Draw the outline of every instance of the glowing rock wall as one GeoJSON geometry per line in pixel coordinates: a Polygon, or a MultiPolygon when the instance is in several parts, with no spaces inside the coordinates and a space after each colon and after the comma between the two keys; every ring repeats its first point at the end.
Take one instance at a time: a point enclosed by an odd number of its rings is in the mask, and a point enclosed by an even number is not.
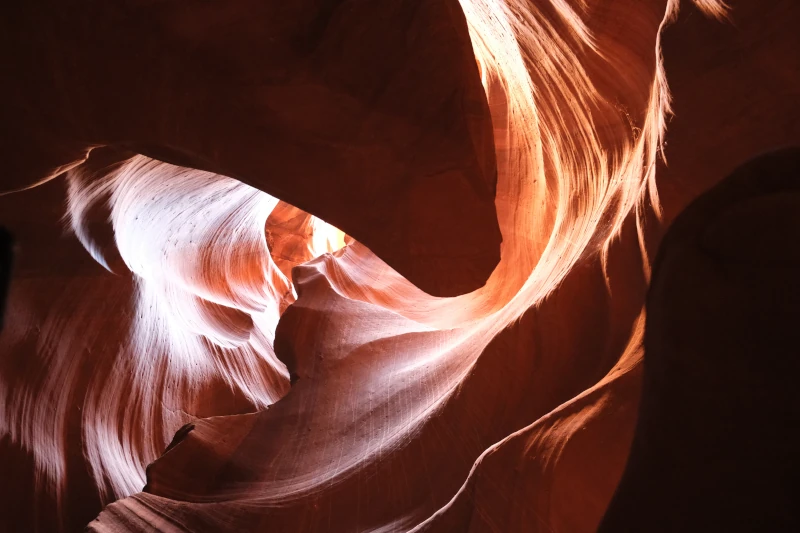
{"type": "Polygon", "coordinates": [[[3,95],[15,141],[2,148],[9,170],[3,190],[40,186],[0,197],[0,221],[16,235],[18,250],[5,327],[0,338],[0,531],[76,529],[89,523],[92,531],[595,531],[625,469],[641,390],[645,300],[651,261],[665,228],[689,202],[757,152],[800,140],[799,73],[789,67],[800,44],[791,29],[800,23],[800,11],[791,0],[773,3],[652,0],[564,1],[418,0],[379,2],[236,2],[198,6],[156,2],[57,4],[15,8],[3,58],[23,74],[3,95]]]}

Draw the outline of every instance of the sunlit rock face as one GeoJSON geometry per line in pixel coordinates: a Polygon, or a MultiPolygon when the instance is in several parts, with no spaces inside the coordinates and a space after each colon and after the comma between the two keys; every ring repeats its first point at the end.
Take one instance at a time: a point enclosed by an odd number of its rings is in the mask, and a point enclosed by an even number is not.
{"type": "Polygon", "coordinates": [[[775,146],[800,143],[800,75],[796,66],[800,9],[795,2],[634,0],[555,1],[413,0],[398,2],[239,0],[199,5],[169,2],[18,2],[4,23],[2,58],[19,75],[2,90],[4,191],[28,189],[0,196],[0,222],[15,236],[16,256],[0,353],[0,531],[198,531],[443,531],[595,532],[625,472],[603,531],[656,530],[630,512],[643,462],[628,454],[636,426],[644,357],[652,337],[645,297],[660,237],[686,205],[751,157],[775,146]]]}

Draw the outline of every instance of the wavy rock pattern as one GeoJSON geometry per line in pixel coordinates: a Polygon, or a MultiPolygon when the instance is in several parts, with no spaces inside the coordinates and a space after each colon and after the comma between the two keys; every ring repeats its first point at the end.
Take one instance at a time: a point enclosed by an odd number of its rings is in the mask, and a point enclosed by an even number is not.
{"type": "MultiPolygon", "coordinates": [[[[87,163],[68,173],[69,215],[75,235],[101,265],[114,264],[114,274],[91,268],[64,279],[53,276],[62,271],[61,262],[35,261],[42,272],[21,270],[12,288],[9,321],[3,333],[4,397],[3,427],[10,442],[27,451],[37,473],[34,492],[61,510],[63,497],[75,491],[73,483],[87,483],[79,477],[89,475],[97,487],[88,494],[105,502],[141,489],[145,482],[145,466],[159,456],[177,429],[197,418],[248,411],[268,406],[288,391],[288,373],[273,351],[274,333],[281,309],[293,300],[290,284],[274,264],[266,244],[264,228],[277,200],[237,181],[204,172],[184,169],[138,156],[93,152],[87,163]],[[104,210],[111,229],[102,229],[104,210]],[[165,233],[151,230],[166,227],[165,233]]],[[[325,223],[312,221],[310,254],[328,252],[325,223]],[[321,250],[312,248],[314,241],[327,245],[321,250]]],[[[23,213],[21,245],[38,246],[36,235],[26,236],[27,217],[23,213]]],[[[58,221],[52,221],[49,229],[57,236],[58,221]]],[[[65,242],[57,240],[52,246],[65,249],[65,242]]],[[[63,251],[68,261],[76,250],[63,251]]]]}
{"type": "MultiPolygon", "coordinates": [[[[772,3],[658,0],[578,1],[456,0],[236,2],[198,6],[156,2],[17,7],[7,44],[40,43],[18,57],[2,56],[14,66],[37,57],[4,100],[17,102],[4,126],[20,133],[2,154],[12,172],[5,190],[47,184],[0,198],[0,220],[16,235],[19,251],[0,348],[0,460],[3,480],[0,530],[77,530],[90,522],[90,531],[530,531],[589,532],[597,529],[621,478],[635,430],[643,370],[644,306],[652,258],[664,230],[689,202],[755,154],[778,144],[800,143],[799,74],[794,66],[800,10],[791,0],[772,3]]],[[[632,462],[614,506],[623,505],[632,462]]]]}

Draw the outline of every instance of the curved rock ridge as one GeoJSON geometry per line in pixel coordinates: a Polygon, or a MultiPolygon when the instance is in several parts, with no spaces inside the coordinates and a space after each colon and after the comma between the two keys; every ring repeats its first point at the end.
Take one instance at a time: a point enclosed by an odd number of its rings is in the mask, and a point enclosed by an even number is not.
{"type": "MultiPolygon", "coordinates": [[[[0,478],[0,531],[90,530],[99,532],[172,531],[402,532],[413,531],[595,532],[624,472],[637,426],[638,401],[652,346],[653,291],[645,311],[651,261],[664,233],[684,207],[746,160],[770,147],[800,142],[800,74],[794,69],[800,11],[796,2],[636,0],[501,0],[236,2],[195,5],[157,2],[16,9],[21,28],[42,15],[32,39],[45,62],[19,82],[37,85],[46,73],[64,92],[50,102],[47,88],[15,93],[21,103],[6,124],[24,123],[7,190],[53,178],[39,187],[0,197],[0,221],[15,234],[18,250],[5,328],[0,335],[0,478]],[[110,53],[118,62],[101,76],[94,65],[110,53]],[[64,41],[56,56],[48,32],[64,41]],[[96,84],[83,92],[71,88],[89,80],[96,84]],[[58,66],[73,54],[73,70],[58,66]]],[[[626,506],[649,462],[634,452],[607,520],[636,531],[653,529],[626,506]]]]}
{"type": "MultiPolygon", "coordinates": [[[[279,238],[300,233],[308,237],[303,258],[333,251],[338,230],[311,216],[282,218],[277,199],[230,178],[158,162],[139,155],[105,149],[93,151],[86,163],[68,172],[63,181],[29,192],[41,210],[61,212],[65,192],[68,198],[66,218],[76,238],[102,267],[86,264],[64,271],[64,263],[81,257],[80,247],[59,237],[60,215],[48,220],[16,207],[4,196],[5,205],[20,218],[14,226],[22,255],[12,286],[9,319],[2,334],[3,432],[8,446],[17,450],[6,455],[27,454],[31,470],[17,476],[30,478],[34,485],[10,518],[23,509],[36,515],[46,508],[64,513],[43,516],[41,530],[55,529],[59,520],[88,522],[100,504],[141,489],[145,482],[145,466],[161,454],[177,429],[197,418],[263,409],[284,395],[289,386],[288,373],[273,351],[274,332],[281,311],[295,299],[291,284],[275,265],[267,246],[265,226],[279,238]],[[27,255],[41,247],[51,248],[41,257],[27,255]],[[49,234],[41,243],[42,225],[49,234]]],[[[26,529],[21,524],[7,529],[26,529]]]]}
{"type": "Polygon", "coordinates": [[[236,178],[334,224],[366,245],[410,281],[435,296],[454,296],[481,288],[499,261],[501,240],[494,203],[497,174],[490,116],[462,13],[455,0],[406,0],[391,3],[332,0],[210,2],[202,6],[189,2],[50,0],[33,5],[22,1],[10,7],[3,22],[2,62],[16,73],[15,81],[0,88],[5,138],[13,139],[0,154],[7,165],[0,191],[20,190],[53,178],[83,162],[90,150],[103,146],[128,149],[160,160],[236,178]]]}

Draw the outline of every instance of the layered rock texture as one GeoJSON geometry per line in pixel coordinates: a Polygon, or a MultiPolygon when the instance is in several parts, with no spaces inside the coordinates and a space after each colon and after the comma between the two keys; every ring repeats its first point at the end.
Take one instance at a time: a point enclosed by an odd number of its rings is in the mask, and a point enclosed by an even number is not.
{"type": "Polygon", "coordinates": [[[45,0],[8,6],[0,55],[11,76],[0,88],[3,134],[0,221],[14,240],[1,254],[13,259],[8,294],[0,337],[0,531],[88,531],[452,532],[795,531],[799,525],[791,489],[799,467],[791,426],[800,416],[792,385],[798,370],[800,151],[774,149],[800,143],[800,4],[792,0],[613,0],[335,0],[190,2],[45,0]]]}

